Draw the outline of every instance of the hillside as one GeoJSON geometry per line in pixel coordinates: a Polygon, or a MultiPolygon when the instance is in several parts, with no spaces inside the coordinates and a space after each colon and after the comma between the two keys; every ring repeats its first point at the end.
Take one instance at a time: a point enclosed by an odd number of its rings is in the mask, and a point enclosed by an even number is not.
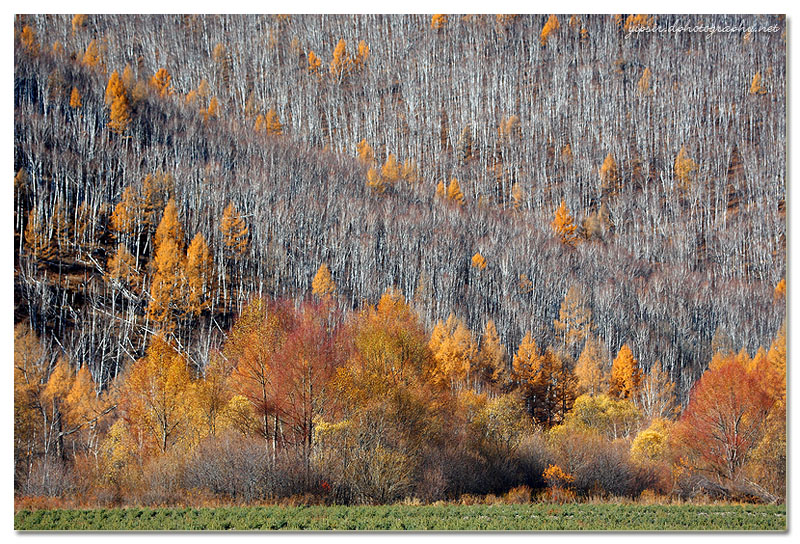
{"type": "MultiPolygon", "coordinates": [[[[230,354],[234,329],[256,297],[280,308],[329,301],[329,321],[343,328],[390,293],[419,317],[412,329],[427,339],[445,324],[452,335],[459,321],[475,341],[466,365],[474,371],[490,322],[506,354],[496,371],[514,377],[513,356],[530,339],[572,373],[589,345],[596,346],[602,372],[610,373],[616,356],[628,348],[644,376],[663,370],[681,409],[716,354],[752,356],[774,343],[785,318],[786,232],[786,48],[783,16],[757,16],[748,23],[778,31],[722,34],[630,32],[631,28],[685,21],[679,16],[397,16],[114,16],[30,15],[15,18],[14,109],[15,322],[26,325],[40,346],[41,385],[46,384],[60,360],[74,373],[86,368],[96,395],[106,395],[162,338],[186,360],[191,376],[205,376],[219,353],[230,354]],[[336,295],[326,298],[311,284],[326,265],[336,295]]],[[[504,394],[524,389],[519,379],[474,380],[476,394],[504,394]]],[[[562,423],[577,392],[565,396],[558,417],[541,419],[533,393],[524,404],[536,424],[562,423]]],[[[332,368],[345,368],[349,351],[336,347],[332,368]]],[[[714,25],[739,25],[737,16],[709,16],[714,25]]],[[[472,379],[450,381],[455,395],[472,379]]],[[[311,423],[299,433],[311,444],[311,423]]]]}

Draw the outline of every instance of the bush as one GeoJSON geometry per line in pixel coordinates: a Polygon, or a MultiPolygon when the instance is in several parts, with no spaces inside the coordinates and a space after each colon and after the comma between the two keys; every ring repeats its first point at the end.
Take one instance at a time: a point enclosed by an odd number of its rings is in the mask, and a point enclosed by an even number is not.
{"type": "Polygon", "coordinates": [[[75,479],[72,471],[63,461],[46,458],[34,460],[27,478],[20,484],[20,490],[23,495],[46,497],[59,497],[75,492],[75,479]]]}
{"type": "Polygon", "coordinates": [[[186,470],[186,488],[200,490],[235,501],[248,502],[269,497],[268,474],[269,459],[263,441],[248,439],[232,433],[227,433],[217,437],[210,437],[201,442],[194,451],[193,458],[186,470]]]}

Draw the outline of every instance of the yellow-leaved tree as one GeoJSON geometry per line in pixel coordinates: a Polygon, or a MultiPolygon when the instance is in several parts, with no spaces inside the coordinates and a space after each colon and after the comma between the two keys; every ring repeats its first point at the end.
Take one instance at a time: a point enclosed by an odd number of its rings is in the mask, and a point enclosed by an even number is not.
{"type": "Polygon", "coordinates": [[[462,206],[465,202],[465,198],[458,181],[456,178],[452,178],[451,182],[448,184],[447,191],[447,199],[452,202],[460,206],[462,206]]]}
{"type": "Polygon", "coordinates": [[[197,233],[193,239],[187,251],[186,261],[187,303],[189,313],[198,316],[201,312],[211,309],[215,286],[213,258],[205,239],[201,233],[197,233]]]}
{"type": "Polygon", "coordinates": [[[167,70],[162,67],[153,75],[150,81],[151,86],[159,97],[164,97],[172,93],[171,82],[171,76],[167,70]]]}
{"type": "Polygon", "coordinates": [[[753,77],[751,81],[751,86],[749,92],[754,95],[762,95],[767,93],[767,89],[765,87],[762,82],[762,77],[760,72],[756,72],[753,77]]]}
{"type": "Polygon", "coordinates": [[[372,165],[375,159],[374,152],[372,148],[366,140],[367,139],[362,139],[357,145],[357,152],[360,163],[361,162],[365,165],[372,165]]]}
{"type": "Polygon", "coordinates": [[[592,396],[600,394],[608,390],[608,377],[606,368],[608,359],[608,355],[604,347],[599,338],[593,335],[588,335],[582,351],[577,361],[575,368],[575,374],[578,380],[578,389],[581,394],[585,393],[592,396]]]}
{"type": "Polygon", "coordinates": [[[431,28],[435,30],[440,30],[444,29],[447,24],[448,20],[448,16],[444,14],[434,14],[431,19],[431,28]]]}
{"type": "Polygon", "coordinates": [[[561,204],[556,211],[551,225],[554,231],[565,245],[574,246],[578,240],[577,227],[572,216],[569,212],[566,206],[566,202],[562,200],[561,204]]]}
{"type": "Polygon", "coordinates": [[[690,188],[696,172],[697,170],[697,163],[688,156],[685,146],[682,146],[674,162],[674,173],[679,185],[682,190],[686,191],[690,188]]]}
{"type": "Polygon", "coordinates": [[[322,263],[319,268],[312,281],[312,293],[320,299],[323,300],[328,300],[331,298],[336,296],[336,287],[327,264],[322,263]]]}
{"type": "Polygon", "coordinates": [[[128,100],[127,95],[125,93],[115,96],[111,104],[108,126],[113,132],[120,135],[124,134],[131,122],[131,109],[128,100]]]}
{"type": "Polygon", "coordinates": [[[546,46],[549,38],[556,32],[560,29],[560,24],[557,17],[552,13],[548,18],[543,27],[540,33],[540,42],[542,46],[546,46]]]}
{"type": "Polygon", "coordinates": [[[633,398],[639,391],[642,381],[642,374],[637,361],[634,357],[631,350],[626,343],[620,349],[617,356],[613,361],[609,386],[609,394],[613,397],[625,399],[633,398]]]}
{"type": "Polygon", "coordinates": [[[348,56],[346,42],[343,38],[338,41],[333,53],[333,57],[330,64],[330,73],[332,77],[336,82],[341,83],[349,74],[352,67],[352,59],[348,56]]]}
{"type": "Polygon", "coordinates": [[[268,135],[281,135],[283,132],[283,126],[280,121],[279,117],[277,113],[274,109],[270,108],[267,113],[265,117],[265,130],[268,135]]]}
{"type": "Polygon", "coordinates": [[[388,183],[393,184],[399,180],[401,176],[401,170],[394,154],[390,153],[389,154],[384,164],[381,169],[381,176],[384,181],[388,183]]]}
{"type": "Polygon", "coordinates": [[[86,49],[84,55],[82,59],[82,63],[86,66],[94,68],[102,67],[102,63],[101,54],[98,46],[96,40],[93,39],[89,44],[86,49]]]}
{"type": "Polygon", "coordinates": [[[651,83],[652,73],[649,67],[646,67],[642,74],[642,75],[637,84],[638,93],[643,96],[648,96],[653,94],[653,91],[651,89],[651,83]]]}
{"type": "Polygon", "coordinates": [[[227,257],[237,260],[243,256],[248,246],[249,230],[244,220],[235,208],[233,202],[229,202],[223,213],[223,215],[220,225],[220,230],[222,234],[225,253],[227,257]]]}
{"type": "Polygon", "coordinates": [[[170,199],[165,208],[163,217],[156,231],[154,239],[155,256],[151,264],[153,276],[150,291],[150,300],[147,310],[147,317],[154,322],[159,330],[172,331],[178,319],[182,318],[187,309],[186,261],[184,251],[184,233],[178,217],[174,199],[170,199]]]}
{"type": "Polygon", "coordinates": [[[142,204],[141,199],[138,193],[131,185],[124,189],[120,202],[115,207],[110,219],[112,233],[117,240],[124,240],[130,243],[135,243],[135,239],[141,226],[142,216],[142,204]]]}
{"type": "Polygon", "coordinates": [[[307,58],[308,60],[308,71],[313,74],[320,75],[319,69],[321,65],[321,61],[317,55],[313,51],[309,51],[307,58]]]}
{"type": "Polygon", "coordinates": [[[621,179],[616,162],[612,154],[613,153],[608,153],[600,169],[600,173],[601,189],[604,195],[615,195],[621,188],[621,179]]]}
{"type": "Polygon", "coordinates": [[[80,93],[76,87],[73,87],[71,92],[69,105],[73,109],[78,109],[82,107],[82,102],[80,93]]]}
{"type": "Polygon", "coordinates": [[[508,353],[500,338],[494,321],[490,319],[486,324],[479,351],[474,366],[474,371],[476,390],[488,389],[490,393],[496,392],[501,388],[507,377],[508,353]]]}
{"type": "Polygon", "coordinates": [[[473,267],[479,270],[484,270],[487,266],[486,259],[482,256],[480,252],[476,252],[473,256],[471,260],[472,267],[473,267]]]}
{"type": "Polygon", "coordinates": [[[133,435],[142,437],[144,453],[150,451],[164,453],[170,448],[181,442],[189,446],[194,442],[194,425],[196,417],[192,395],[192,384],[185,357],[181,356],[162,336],[158,335],[152,338],[145,357],[137,361],[133,366],[123,386],[122,402],[129,426],[134,430],[133,435]]]}
{"type": "Polygon", "coordinates": [[[431,381],[437,385],[447,387],[456,392],[461,390],[466,386],[477,351],[477,346],[469,330],[463,321],[451,314],[445,323],[438,322],[431,336],[429,347],[435,362],[431,381]]]}

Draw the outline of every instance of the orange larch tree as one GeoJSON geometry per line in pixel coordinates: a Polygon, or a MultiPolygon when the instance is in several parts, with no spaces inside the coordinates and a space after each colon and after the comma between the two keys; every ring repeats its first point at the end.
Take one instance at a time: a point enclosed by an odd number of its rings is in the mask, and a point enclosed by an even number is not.
{"type": "Polygon", "coordinates": [[[540,42],[542,46],[546,46],[549,38],[556,32],[560,29],[560,24],[557,17],[552,13],[548,18],[543,27],[540,33],[540,42]]]}
{"type": "Polygon", "coordinates": [[[193,422],[191,391],[191,378],[187,368],[186,361],[162,336],[156,336],[152,339],[146,356],[134,364],[123,387],[123,397],[122,406],[126,421],[131,428],[140,431],[144,440],[145,452],[149,449],[163,453],[180,441],[190,436],[193,432],[192,426],[193,422]]]}
{"type": "Polygon", "coordinates": [[[336,286],[332,278],[330,270],[326,263],[322,263],[319,268],[312,281],[312,293],[321,300],[327,300],[336,296],[336,286]]]}
{"type": "Polygon", "coordinates": [[[159,97],[164,97],[172,93],[171,82],[171,76],[167,70],[162,67],[153,75],[150,81],[151,86],[159,97]]]}
{"type": "Polygon", "coordinates": [[[220,230],[222,234],[225,253],[230,258],[237,259],[244,255],[248,245],[249,230],[243,219],[234,206],[233,202],[229,202],[228,206],[224,210],[222,219],[220,225],[220,230]]]}
{"type": "Polygon", "coordinates": [[[554,231],[565,245],[574,246],[578,240],[577,227],[572,216],[567,209],[566,203],[563,199],[561,204],[556,211],[551,225],[554,231]]]}
{"type": "Polygon", "coordinates": [[[198,232],[193,239],[187,251],[186,263],[187,303],[189,313],[198,316],[201,312],[211,309],[215,285],[213,259],[211,252],[202,234],[198,232]]]}
{"type": "Polygon", "coordinates": [[[620,349],[617,356],[613,361],[609,386],[609,395],[622,399],[633,398],[638,393],[642,380],[642,374],[637,361],[634,357],[631,350],[626,343],[620,349]]]}

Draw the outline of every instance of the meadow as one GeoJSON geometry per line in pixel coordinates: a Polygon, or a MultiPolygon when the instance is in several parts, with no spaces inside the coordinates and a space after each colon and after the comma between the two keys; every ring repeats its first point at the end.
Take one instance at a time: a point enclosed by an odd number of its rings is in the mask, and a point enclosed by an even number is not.
{"type": "Polygon", "coordinates": [[[94,530],[153,531],[192,531],[199,530],[222,531],[305,531],[343,530],[348,531],[395,531],[402,530],[469,531],[480,530],[505,531],[786,531],[786,505],[700,505],[554,504],[538,503],[521,505],[441,505],[333,506],[186,508],[139,508],[72,510],[21,510],[15,514],[14,526],[17,531],[90,531],[94,530]]]}

